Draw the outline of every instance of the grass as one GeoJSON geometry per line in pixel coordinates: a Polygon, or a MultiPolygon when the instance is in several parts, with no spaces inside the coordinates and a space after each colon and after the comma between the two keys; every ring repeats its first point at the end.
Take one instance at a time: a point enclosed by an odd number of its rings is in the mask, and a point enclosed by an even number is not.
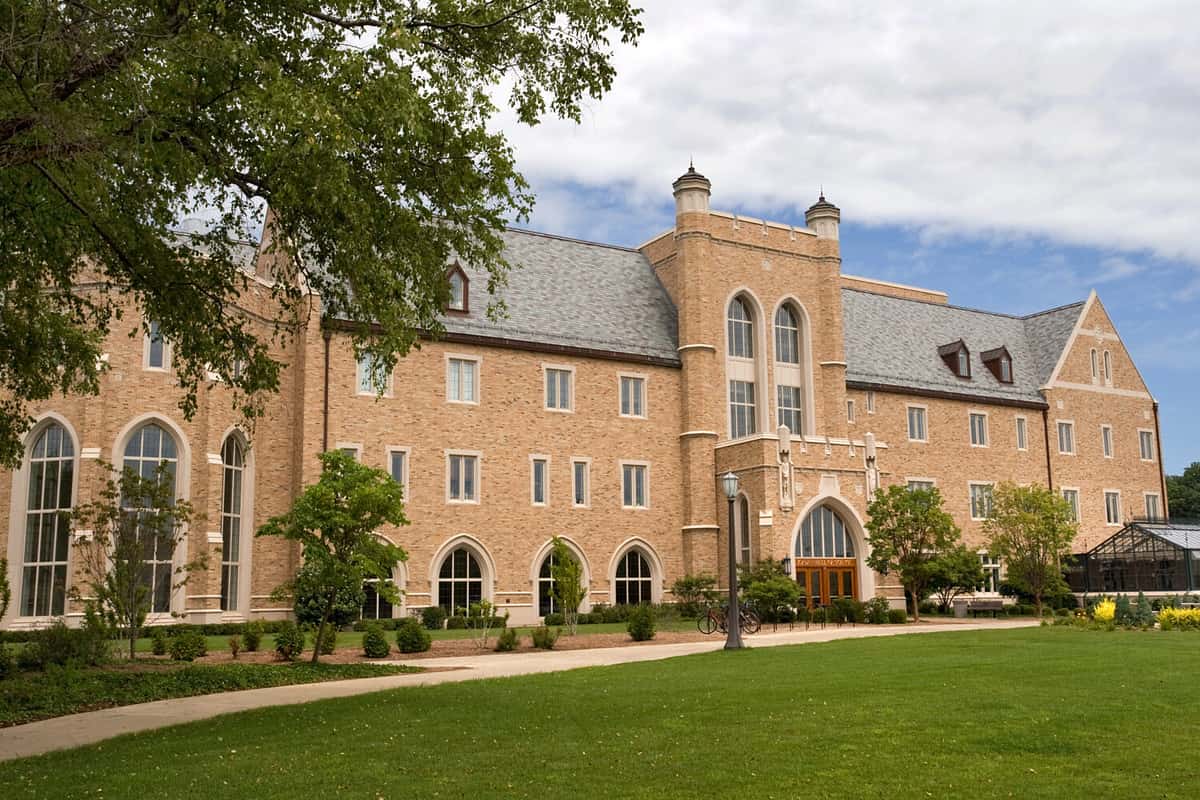
{"type": "Polygon", "coordinates": [[[395,674],[420,670],[410,667],[363,664],[320,664],[315,667],[308,664],[233,664],[211,665],[146,664],[131,666],[86,669],[52,668],[45,672],[24,673],[0,682],[0,727],[85,711],[164,699],[246,689],[395,674]]]}
{"type": "Polygon", "coordinates": [[[423,687],[251,712],[123,738],[71,752],[0,764],[0,783],[8,797],[202,798],[216,796],[283,798],[341,796],[379,798],[775,797],[936,798],[959,797],[1150,798],[1195,797],[1200,791],[1200,769],[1194,753],[1195,709],[1200,706],[1200,640],[1188,633],[1083,631],[1064,627],[927,634],[711,654],[554,674],[423,687]]]}

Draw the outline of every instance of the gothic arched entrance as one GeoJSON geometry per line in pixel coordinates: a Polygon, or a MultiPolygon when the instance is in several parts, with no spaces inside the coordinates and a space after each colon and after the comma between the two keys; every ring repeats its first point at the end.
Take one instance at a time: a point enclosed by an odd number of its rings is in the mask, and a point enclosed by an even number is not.
{"type": "Polygon", "coordinates": [[[793,564],[795,579],[804,591],[808,606],[827,606],[836,598],[855,598],[859,595],[858,576],[858,561],[853,537],[839,513],[825,504],[816,506],[803,521],[795,538],[793,564]]]}

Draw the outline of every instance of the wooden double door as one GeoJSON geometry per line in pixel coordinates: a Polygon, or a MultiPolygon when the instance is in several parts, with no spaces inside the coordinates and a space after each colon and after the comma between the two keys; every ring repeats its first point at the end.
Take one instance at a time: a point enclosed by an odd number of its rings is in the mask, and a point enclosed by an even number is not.
{"type": "Polygon", "coordinates": [[[806,603],[809,607],[827,606],[835,599],[844,597],[849,598],[857,598],[857,562],[853,559],[823,559],[798,559],[795,563],[796,581],[805,593],[806,603]]]}

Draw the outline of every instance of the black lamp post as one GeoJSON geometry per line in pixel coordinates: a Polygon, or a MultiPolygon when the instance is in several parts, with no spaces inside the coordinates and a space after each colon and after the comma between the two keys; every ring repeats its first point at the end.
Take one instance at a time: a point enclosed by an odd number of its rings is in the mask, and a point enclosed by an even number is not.
{"type": "Polygon", "coordinates": [[[745,648],[741,637],[740,624],[740,605],[738,599],[737,561],[736,556],[734,503],[738,490],[739,479],[736,474],[729,472],[722,477],[723,488],[728,500],[728,512],[729,544],[728,548],[729,564],[729,603],[727,615],[727,640],[725,646],[726,650],[745,648]]]}

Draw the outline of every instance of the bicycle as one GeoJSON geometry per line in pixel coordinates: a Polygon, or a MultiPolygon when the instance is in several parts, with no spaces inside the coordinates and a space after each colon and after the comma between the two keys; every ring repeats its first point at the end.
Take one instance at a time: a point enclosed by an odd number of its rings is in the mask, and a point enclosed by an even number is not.
{"type": "MultiPolygon", "coordinates": [[[[700,632],[709,635],[718,630],[723,633],[727,633],[727,608],[709,608],[706,614],[697,620],[697,625],[700,632]]],[[[761,621],[758,615],[754,610],[743,605],[739,607],[739,621],[741,630],[748,634],[754,634],[760,631],[761,621]]]]}

